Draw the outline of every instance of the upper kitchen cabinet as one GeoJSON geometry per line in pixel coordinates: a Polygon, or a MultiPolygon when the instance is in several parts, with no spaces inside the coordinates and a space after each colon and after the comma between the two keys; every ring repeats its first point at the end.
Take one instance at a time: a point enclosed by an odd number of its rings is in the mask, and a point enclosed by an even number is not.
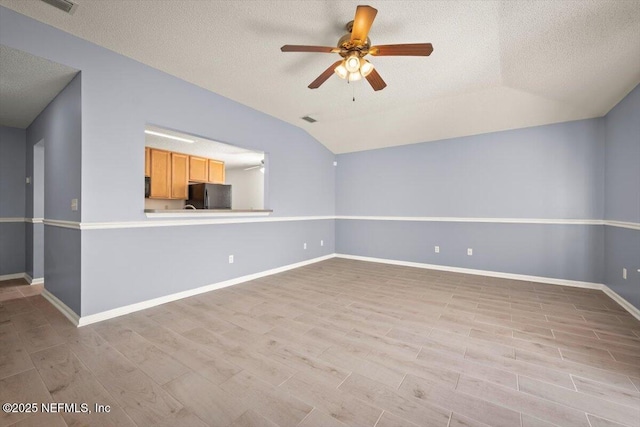
{"type": "Polygon", "coordinates": [[[189,156],[184,154],[171,152],[171,198],[174,199],[187,200],[188,198],[189,165],[189,156]]]}
{"type": "Polygon", "coordinates": [[[190,156],[189,159],[189,181],[196,182],[201,182],[205,183],[209,181],[208,164],[208,159],[200,157],[190,156]]]}
{"type": "Polygon", "coordinates": [[[150,198],[163,199],[171,199],[171,153],[167,151],[154,149],[150,149],[150,178],[151,176],[150,198]]]}
{"type": "Polygon", "coordinates": [[[208,182],[210,183],[225,184],[225,167],[224,162],[212,159],[208,159],[208,182]]]}

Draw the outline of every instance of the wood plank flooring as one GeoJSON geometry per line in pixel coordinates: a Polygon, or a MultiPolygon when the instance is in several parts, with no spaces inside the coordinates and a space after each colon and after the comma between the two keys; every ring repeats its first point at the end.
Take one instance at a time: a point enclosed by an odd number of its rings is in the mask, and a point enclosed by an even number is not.
{"type": "Polygon", "coordinates": [[[43,284],[38,284],[30,285],[23,279],[13,279],[9,280],[0,281],[0,302],[7,300],[18,299],[28,296],[39,295],[43,289],[43,284]]]}
{"type": "Polygon", "coordinates": [[[345,260],[333,259],[77,329],[41,296],[9,290],[20,295],[0,300],[0,402],[55,402],[111,405],[110,413],[0,414],[0,425],[231,426],[334,426],[379,427],[402,426],[640,426],[640,322],[600,291],[345,260]]]}

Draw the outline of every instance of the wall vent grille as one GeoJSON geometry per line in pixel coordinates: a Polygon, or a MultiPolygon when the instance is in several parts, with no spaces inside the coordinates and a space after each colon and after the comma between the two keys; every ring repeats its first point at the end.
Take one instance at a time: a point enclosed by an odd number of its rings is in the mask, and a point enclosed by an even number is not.
{"type": "Polygon", "coordinates": [[[41,0],[41,1],[50,5],[69,14],[73,14],[74,13],[76,8],[77,8],[77,4],[72,2],[68,0],[41,0]]]}
{"type": "Polygon", "coordinates": [[[317,120],[309,116],[306,116],[302,117],[302,119],[310,123],[313,123],[317,121],[317,120]]]}

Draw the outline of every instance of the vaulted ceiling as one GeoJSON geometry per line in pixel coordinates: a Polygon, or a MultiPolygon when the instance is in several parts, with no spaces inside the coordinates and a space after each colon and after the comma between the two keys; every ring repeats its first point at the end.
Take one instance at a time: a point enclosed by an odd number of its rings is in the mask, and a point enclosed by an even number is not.
{"type": "Polygon", "coordinates": [[[53,26],[303,128],[335,153],[350,152],[602,116],[640,82],[640,1],[369,1],[379,12],[369,34],[373,44],[431,42],[435,49],[430,57],[375,57],[369,58],[389,86],[375,93],[365,80],[349,84],[333,75],[320,89],[308,90],[307,85],[340,56],[336,54],[280,53],[283,44],[336,45],[361,1],[208,1],[176,0],[154,1],[76,0],[79,6],[72,16],[39,1],[0,0],[0,4],[53,26]],[[311,124],[300,119],[307,114],[319,121],[311,124]]]}

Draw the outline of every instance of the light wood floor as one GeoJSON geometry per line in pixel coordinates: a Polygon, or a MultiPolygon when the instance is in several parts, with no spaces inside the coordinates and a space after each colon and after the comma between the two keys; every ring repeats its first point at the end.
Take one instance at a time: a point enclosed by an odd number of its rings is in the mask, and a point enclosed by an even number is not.
{"type": "Polygon", "coordinates": [[[13,279],[9,280],[0,281],[0,302],[13,299],[21,298],[29,296],[38,295],[43,291],[43,284],[30,285],[23,279],[13,279]]]}
{"type": "Polygon", "coordinates": [[[114,425],[163,426],[425,426],[638,426],[640,421],[640,323],[599,291],[335,259],[316,264],[77,329],[39,295],[0,301],[0,402],[61,402],[111,405],[111,413],[0,414],[0,426],[114,425]]]}

